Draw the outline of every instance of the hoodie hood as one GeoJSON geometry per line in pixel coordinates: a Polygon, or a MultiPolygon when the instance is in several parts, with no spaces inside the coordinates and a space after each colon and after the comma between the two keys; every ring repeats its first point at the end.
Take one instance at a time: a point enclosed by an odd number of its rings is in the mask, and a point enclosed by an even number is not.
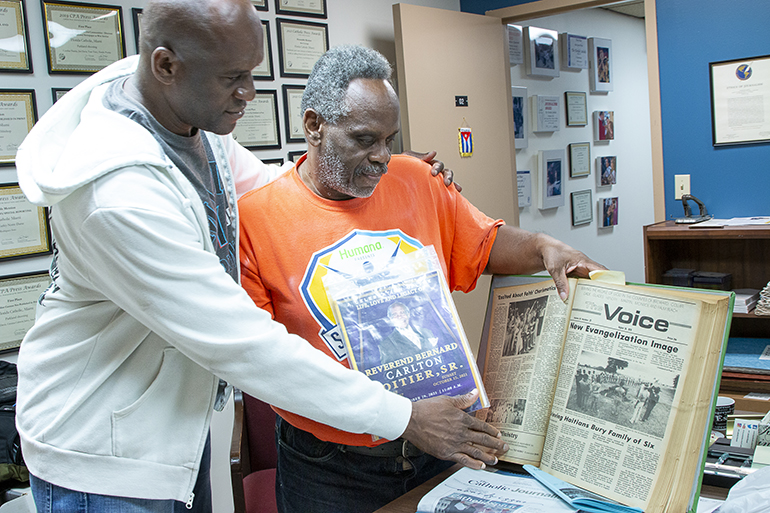
{"type": "Polygon", "coordinates": [[[16,156],[16,163],[19,185],[29,201],[37,206],[48,206],[56,204],[78,188],[116,169],[131,165],[146,165],[165,166],[169,163],[151,133],[133,121],[104,107],[101,101],[105,90],[111,82],[136,72],[139,56],[133,56],[114,63],[82,82],[54,104],[34,126],[20,146],[16,156]],[[120,139],[115,137],[114,133],[121,133],[120,139]]]}

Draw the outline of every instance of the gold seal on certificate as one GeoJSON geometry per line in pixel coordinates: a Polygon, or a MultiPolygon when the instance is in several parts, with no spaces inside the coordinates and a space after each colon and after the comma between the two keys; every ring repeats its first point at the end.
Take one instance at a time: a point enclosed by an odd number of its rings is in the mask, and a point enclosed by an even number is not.
{"type": "Polygon", "coordinates": [[[121,21],[122,17],[122,8],[118,6],[107,6],[92,4],[59,3],[43,1],[49,73],[93,73],[125,57],[125,46],[121,21]]]}
{"type": "Polygon", "coordinates": [[[46,208],[36,206],[29,202],[17,184],[0,186],[0,259],[16,258],[51,253],[50,230],[46,208]]]}
{"type": "Polygon", "coordinates": [[[278,35],[280,64],[282,77],[290,77],[305,78],[309,76],[316,61],[326,52],[329,47],[327,25],[318,23],[294,21],[280,18],[276,20],[278,24],[278,35]]]}
{"type": "Polygon", "coordinates": [[[34,90],[0,90],[0,165],[14,165],[16,154],[19,146],[31,129],[37,119],[34,90]]]}
{"type": "Polygon", "coordinates": [[[0,278],[0,351],[5,351],[19,347],[25,334],[34,325],[36,305],[40,295],[45,291],[51,281],[47,272],[39,272],[0,278]]]}
{"type": "Polygon", "coordinates": [[[5,71],[31,72],[32,70],[29,54],[29,41],[24,6],[21,0],[0,0],[0,70],[5,71]]]}
{"type": "Polygon", "coordinates": [[[236,141],[246,148],[253,149],[281,149],[277,104],[277,93],[273,90],[257,90],[255,97],[246,107],[244,115],[237,123],[233,135],[236,141]]]}

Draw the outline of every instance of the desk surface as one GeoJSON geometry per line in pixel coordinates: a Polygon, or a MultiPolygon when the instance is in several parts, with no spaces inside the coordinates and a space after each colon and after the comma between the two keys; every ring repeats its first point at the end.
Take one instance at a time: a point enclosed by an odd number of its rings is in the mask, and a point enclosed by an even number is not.
{"type": "MultiPolygon", "coordinates": [[[[452,474],[461,468],[458,463],[449,469],[419,486],[383,507],[373,513],[415,513],[420,499],[432,489],[452,474]]],[[[725,488],[722,488],[706,485],[701,486],[701,495],[704,497],[723,500],[725,499],[729,490],[725,488]]]]}

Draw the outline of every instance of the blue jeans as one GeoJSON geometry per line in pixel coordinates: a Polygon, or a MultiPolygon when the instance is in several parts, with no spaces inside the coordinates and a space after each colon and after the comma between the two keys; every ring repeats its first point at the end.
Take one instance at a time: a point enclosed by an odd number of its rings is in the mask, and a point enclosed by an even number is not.
{"type": "Polygon", "coordinates": [[[278,415],[276,421],[276,433],[278,457],[276,480],[276,496],[279,513],[371,513],[450,467],[454,463],[440,460],[424,453],[406,458],[363,455],[346,451],[344,446],[319,440],[311,434],[293,427],[278,415]]]}
{"type": "Polygon", "coordinates": [[[210,478],[210,465],[211,447],[210,435],[206,442],[199,472],[193,492],[194,496],[192,509],[187,509],[185,503],[173,500],[154,500],[102,495],[80,492],[57,486],[34,476],[30,474],[31,489],[38,513],[211,513],[212,509],[210,478]]]}

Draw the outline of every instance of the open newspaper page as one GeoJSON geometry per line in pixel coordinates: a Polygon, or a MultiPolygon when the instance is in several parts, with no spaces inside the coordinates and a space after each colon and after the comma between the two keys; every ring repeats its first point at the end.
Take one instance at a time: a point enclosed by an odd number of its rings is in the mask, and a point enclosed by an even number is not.
{"type": "Polygon", "coordinates": [[[675,452],[684,440],[682,433],[672,435],[672,426],[682,394],[682,378],[686,375],[701,308],[699,301],[662,296],[654,289],[634,288],[580,280],[575,289],[570,320],[540,468],[559,478],[628,505],[645,509],[668,449],[675,452]]]}
{"type": "Polygon", "coordinates": [[[466,467],[459,470],[424,496],[418,505],[417,513],[506,513],[510,512],[523,513],[567,513],[576,511],[535,479],[527,475],[510,473],[503,471],[492,472],[481,470],[473,470],[466,467]]]}
{"type": "Polygon", "coordinates": [[[385,388],[415,401],[439,395],[463,395],[478,388],[480,397],[470,411],[489,406],[480,375],[433,247],[429,246],[388,263],[386,267],[364,275],[326,283],[333,310],[347,348],[351,367],[382,383],[385,388]]]}
{"type": "MultiPolygon", "coordinates": [[[[486,347],[484,370],[484,381],[491,405],[488,410],[477,413],[478,417],[499,429],[510,449],[501,459],[521,464],[539,465],[546,433],[567,323],[568,308],[560,298],[552,280],[526,285],[496,288],[492,291],[490,324],[486,347]]],[[[574,287],[576,280],[570,280],[570,288],[574,287]]]]}

